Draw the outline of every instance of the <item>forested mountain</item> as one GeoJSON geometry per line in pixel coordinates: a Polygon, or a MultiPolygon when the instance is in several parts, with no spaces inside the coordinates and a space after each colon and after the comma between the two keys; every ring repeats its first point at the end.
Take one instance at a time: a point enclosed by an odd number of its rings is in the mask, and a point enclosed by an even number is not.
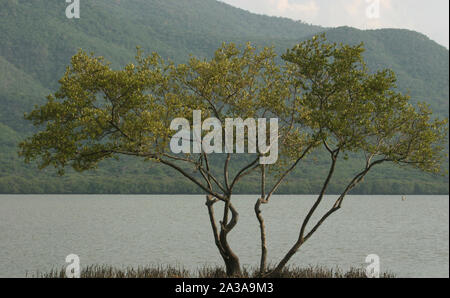
{"type": "MultiPolygon", "coordinates": [[[[314,26],[286,19],[253,14],[213,0],[81,0],[81,19],[67,19],[65,15],[66,3],[62,0],[0,0],[0,193],[128,193],[169,193],[192,192],[198,191],[181,177],[152,164],[143,163],[138,160],[128,160],[105,162],[97,171],[83,174],[70,172],[64,177],[57,177],[52,168],[40,173],[34,165],[24,165],[22,160],[17,157],[17,143],[33,130],[23,119],[23,114],[45,101],[45,96],[57,88],[59,79],[70,61],[70,57],[80,48],[104,57],[118,67],[133,60],[136,46],[140,46],[147,53],[154,51],[179,63],[186,61],[190,54],[203,57],[211,56],[221,43],[231,41],[242,44],[248,41],[260,46],[273,45],[280,54],[300,41],[320,32],[326,32],[329,40],[347,43],[364,43],[367,50],[365,56],[371,69],[391,68],[397,73],[399,89],[410,94],[414,101],[427,101],[439,116],[448,116],[449,91],[449,51],[418,32],[388,29],[364,31],[346,27],[331,29],[314,26]]],[[[432,176],[399,169],[384,168],[373,173],[357,191],[361,193],[448,193],[448,184],[445,177],[432,176]]],[[[327,163],[319,154],[293,175],[289,184],[280,191],[284,193],[307,193],[316,191],[310,182],[324,174],[327,163]]],[[[356,169],[357,159],[353,162],[341,165],[339,177],[332,184],[331,191],[340,189],[342,180],[356,169]]],[[[244,192],[256,192],[256,185],[249,179],[244,192]]]]}

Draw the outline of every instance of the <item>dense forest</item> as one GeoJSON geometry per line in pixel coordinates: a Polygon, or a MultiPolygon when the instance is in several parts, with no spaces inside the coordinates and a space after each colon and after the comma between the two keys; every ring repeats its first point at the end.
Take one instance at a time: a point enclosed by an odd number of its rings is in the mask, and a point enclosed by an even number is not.
{"type": "MultiPolygon", "coordinates": [[[[399,91],[410,94],[413,102],[426,101],[439,117],[448,117],[449,89],[449,51],[421,34],[413,31],[388,29],[363,31],[347,27],[328,29],[287,19],[253,14],[213,0],[136,0],[118,1],[98,0],[82,1],[81,19],[67,19],[64,14],[66,2],[58,0],[1,0],[0,8],[0,193],[197,193],[198,189],[182,177],[157,165],[132,159],[105,162],[95,171],[84,173],[69,172],[60,178],[52,168],[41,172],[33,165],[25,165],[17,154],[17,144],[33,131],[33,127],[23,119],[23,114],[45,101],[45,96],[58,88],[58,80],[63,74],[71,56],[80,48],[105,57],[117,68],[133,60],[136,52],[136,46],[140,46],[146,53],[155,52],[178,63],[186,62],[190,54],[201,57],[210,57],[222,43],[232,41],[242,45],[249,41],[258,46],[274,46],[279,55],[300,41],[320,32],[326,32],[328,40],[350,44],[364,42],[366,50],[365,57],[371,70],[390,68],[397,73],[399,91]]],[[[448,194],[448,177],[436,176],[409,170],[390,167],[382,167],[370,174],[365,181],[354,193],[371,194],[448,194]]],[[[289,183],[280,188],[279,193],[313,193],[319,190],[315,179],[322,178],[328,166],[326,158],[318,152],[309,159],[290,176],[289,183]]],[[[360,156],[354,155],[349,161],[338,165],[339,175],[331,182],[330,193],[340,191],[345,180],[359,168],[360,156]]],[[[257,181],[247,176],[245,189],[240,189],[241,194],[257,192],[257,181]]],[[[234,160],[235,168],[248,157],[240,157],[234,160]]],[[[448,169],[448,163],[443,167],[448,169]]]]}

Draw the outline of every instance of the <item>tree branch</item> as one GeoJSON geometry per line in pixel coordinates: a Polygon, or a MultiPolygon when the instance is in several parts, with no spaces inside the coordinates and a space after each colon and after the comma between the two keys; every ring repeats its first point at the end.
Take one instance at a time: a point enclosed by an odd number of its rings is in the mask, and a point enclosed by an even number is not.
{"type": "Polygon", "coordinates": [[[271,274],[275,274],[280,272],[291,258],[298,250],[304,242],[304,234],[307,224],[321,202],[328,186],[334,173],[335,168],[340,149],[333,150],[330,154],[332,161],[327,177],[320,192],[319,196],[313,206],[308,213],[302,225],[299,236],[297,242],[293,246],[283,258],[271,274]]]}
{"type": "Polygon", "coordinates": [[[282,183],[287,176],[296,168],[299,163],[306,155],[313,146],[314,145],[309,145],[304,151],[302,154],[295,162],[280,178],[270,191],[265,199],[267,201],[269,201],[274,192],[275,192],[282,183]]]}

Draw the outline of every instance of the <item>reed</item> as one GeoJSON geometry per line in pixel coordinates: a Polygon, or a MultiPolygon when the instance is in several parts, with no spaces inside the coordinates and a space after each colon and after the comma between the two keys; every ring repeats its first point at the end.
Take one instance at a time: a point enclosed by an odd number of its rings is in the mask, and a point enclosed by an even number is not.
{"type": "MultiPolygon", "coordinates": [[[[224,267],[213,267],[205,266],[200,268],[195,271],[190,271],[181,267],[165,266],[144,267],[146,266],[119,268],[106,265],[91,265],[83,267],[80,274],[82,278],[227,278],[224,267]]],[[[338,268],[333,269],[317,266],[311,266],[306,268],[292,267],[286,267],[279,275],[271,277],[282,278],[366,278],[365,269],[353,268],[347,271],[342,270],[338,268]]],[[[46,273],[38,272],[30,277],[41,278],[65,278],[65,268],[60,269],[54,269],[46,273]]],[[[235,276],[235,278],[260,278],[261,276],[258,270],[250,268],[243,268],[241,276],[235,276]]],[[[380,278],[395,278],[395,275],[391,273],[381,273],[380,278]]]]}

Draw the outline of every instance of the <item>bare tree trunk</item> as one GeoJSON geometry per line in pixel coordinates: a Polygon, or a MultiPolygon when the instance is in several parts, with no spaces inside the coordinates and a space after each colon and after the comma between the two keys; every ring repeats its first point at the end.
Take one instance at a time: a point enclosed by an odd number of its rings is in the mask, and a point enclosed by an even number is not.
{"type": "Polygon", "coordinates": [[[227,273],[228,276],[240,276],[242,272],[241,273],[241,268],[239,259],[230,247],[227,239],[228,233],[232,231],[236,225],[239,219],[239,215],[237,211],[231,203],[229,196],[225,205],[223,221],[221,223],[220,242],[225,251],[227,257],[225,261],[227,273]],[[230,210],[232,215],[231,220],[228,220],[228,214],[230,210]]]}
{"type": "Polygon", "coordinates": [[[226,271],[227,276],[241,276],[242,274],[239,258],[233,251],[229,245],[227,238],[228,233],[234,228],[238,221],[239,216],[233,205],[229,201],[225,203],[224,217],[224,221],[220,221],[221,227],[220,233],[219,233],[215,218],[213,205],[219,200],[212,198],[212,196],[207,196],[206,206],[207,206],[211,224],[216,245],[225,263],[226,271]],[[228,210],[230,210],[232,214],[231,220],[226,224],[223,222],[228,222],[228,210]]]}
{"type": "Polygon", "coordinates": [[[241,277],[242,275],[241,267],[240,265],[240,261],[237,255],[235,254],[230,250],[227,256],[223,258],[225,263],[227,276],[232,277],[241,277]]]}
{"type": "Polygon", "coordinates": [[[267,272],[267,254],[268,252],[267,247],[266,232],[264,220],[261,209],[261,204],[268,204],[271,197],[289,174],[292,172],[299,163],[307,154],[313,146],[311,143],[303,152],[296,161],[292,164],[290,168],[286,170],[276,183],[274,184],[272,188],[266,196],[266,172],[265,165],[261,165],[261,197],[257,201],[254,208],[255,214],[259,223],[261,243],[261,251],[260,268],[260,272],[261,276],[266,276],[267,272]]]}
{"type": "Polygon", "coordinates": [[[302,246],[303,242],[298,242],[292,247],[279,263],[277,266],[270,275],[274,277],[281,272],[289,261],[296,253],[301,246],[302,246]]]}
{"type": "Polygon", "coordinates": [[[261,214],[260,205],[264,202],[262,198],[260,198],[255,205],[255,212],[260,226],[261,248],[260,270],[260,274],[262,275],[266,273],[267,269],[267,255],[266,236],[264,220],[261,214]]]}
{"type": "Polygon", "coordinates": [[[261,208],[260,210],[261,204],[267,203],[265,191],[265,182],[266,176],[265,169],[265,165],[261,165],[261,198],[258,199],[255,205],[254,209],[259,225],[260,229],[261,247],[260,271],[261,276],[265,274],[267,269],[267,256],[266,235],[264,219],[262,216],[261,208]]]}

